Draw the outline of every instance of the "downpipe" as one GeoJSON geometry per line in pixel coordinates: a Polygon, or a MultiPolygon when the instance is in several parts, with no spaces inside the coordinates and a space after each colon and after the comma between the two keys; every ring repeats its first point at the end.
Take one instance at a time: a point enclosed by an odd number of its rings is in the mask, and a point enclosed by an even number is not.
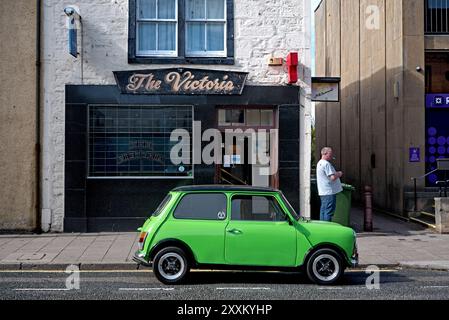
{"type": "Polygon", "coordinates": [[[41,21],[42,13],[41,9],[42,5],[42,0],[36,0],[36,64],[36,90],[35,94],[36,102],[36,115],[35,113],[36,120],[35,143],[35,185],[36,201],[35,205],[36,223],[34,232],[38,234],[42,233],[41,198],[41,149],[41,21]]]}

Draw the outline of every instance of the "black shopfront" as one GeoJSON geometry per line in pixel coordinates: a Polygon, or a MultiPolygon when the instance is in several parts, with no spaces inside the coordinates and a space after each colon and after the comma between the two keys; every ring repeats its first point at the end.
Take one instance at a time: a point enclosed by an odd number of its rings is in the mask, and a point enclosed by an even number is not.
{"type": "MultiPolygon", "coordinates": [[[[300,133],[299,91],[297,86],[244,86],[246,74],[218,71],[169,69],[135,72],[115,73],[117,85],[66,85],[65,136],[65,207],[64,232],[134,231],[146,219],[170,190],[178,186],[198,184],[231,184],[266,185],[281,189],[295,208],[299,210],[299,175],[300,133]],[[276,152],[279,170],[265,180],[254,174],[255,169],[244,163],[230,165],[202,164],[174,165],[170,159],[170,151],[174,144],[170,140],[170,133],[177,128],[193,135],[194,122],[201,122],[201,132],[211,128],[220,129],[278,129],[276,152]],[[164,81],[157,83],[148,80],[163,79],[172,71],[182,76],[187,72],[195,75],[194,79],[219,79],[209,84],[197,82],[181,87],[182,77],[170,87],[164,88],[164,81]],[[225,80],[233,81],[227,88],[225,80]],[[140,81],[142,73],[146,80],[140,81]],[[149,79],[150,72],[154,79],[149,79]]],[[[201,141],[202,150],[208,143],[201,141]]]]}

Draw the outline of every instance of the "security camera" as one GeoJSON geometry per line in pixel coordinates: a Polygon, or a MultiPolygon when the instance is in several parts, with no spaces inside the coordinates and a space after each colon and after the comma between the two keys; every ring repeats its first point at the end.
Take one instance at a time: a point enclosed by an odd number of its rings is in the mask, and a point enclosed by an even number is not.
{"type": "Polygon", "coordinates": [[[80,18],[79,14],[75,8],[70,6],[65,8],[64,7],[64,12],[68,17],[73,18],[80,18]]]}

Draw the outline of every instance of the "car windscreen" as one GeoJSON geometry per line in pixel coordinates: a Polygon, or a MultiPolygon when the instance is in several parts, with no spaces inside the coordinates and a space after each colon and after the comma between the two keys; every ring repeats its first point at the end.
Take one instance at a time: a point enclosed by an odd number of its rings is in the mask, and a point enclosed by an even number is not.
{"type": "Polygon", "coordinates": [[[162,201],[153,213],[152,216],[158,216],[162,211],[170,200],[171,198],[171,194],[168,194],[162,201]]]}
{"type": "Polygon", "coordinates": [[[300,216],[295,210],[285,196],[281,191],[281,196],[284,202],[287,207],[288,210],[295,219],[298,220],[300,219],[300,216]]]}

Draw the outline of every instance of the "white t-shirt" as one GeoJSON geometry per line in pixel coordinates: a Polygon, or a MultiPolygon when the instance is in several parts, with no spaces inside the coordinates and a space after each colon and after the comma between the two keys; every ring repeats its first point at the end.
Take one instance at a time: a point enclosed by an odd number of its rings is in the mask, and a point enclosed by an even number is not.
{"type": "Polygon", "coordinates": [[[336,174],[336,170],[330,162],[325,160],[320,160],[317,165],[317,183],[319,196],[323,196],[334,195],[339,193],[343,191],[340,179],[333,181],[329,178],[333,175],[336,174]]]}

